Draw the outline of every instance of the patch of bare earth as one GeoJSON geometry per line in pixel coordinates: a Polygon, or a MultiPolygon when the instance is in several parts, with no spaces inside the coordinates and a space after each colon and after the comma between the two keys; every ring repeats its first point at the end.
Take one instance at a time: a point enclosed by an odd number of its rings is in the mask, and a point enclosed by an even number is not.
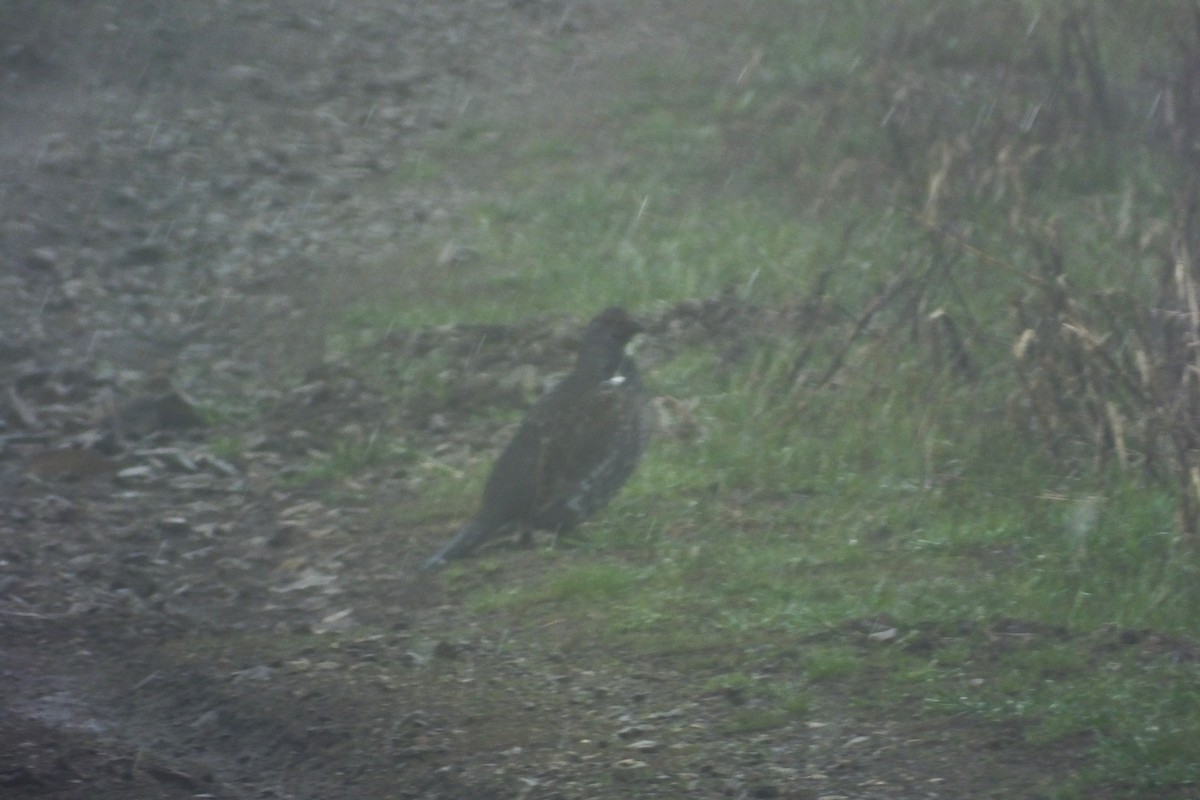
{"type": "MultiPolygon", "coordinates": [[[[322,321],[378,288],[404,285],[406,245],[432,231],[453,230],[460,201],[487,183],[487,175],[449,174],[438,191],[409,189],[395,175],[406,157],[432,145],[463,112],[553,118],[557,103],[614,92],[613,62],[641,46],[687,43],[688,5],[517,0],[163,3],[153,0],[11,1],[0,7],[0,586],[0,795],[13,798],[646,797],[1028,797],[1073,767],[1074,753],[1034,749],[1016,732],[957,720],[884,719],[835,692],[822,694],[809,715],[761,730],[738,729],[739,699],[697,688],[735,663],[742,672],[781,676],[799,667],[787,657],[721,653],[674,656],[603,651],[572,625],[483,627],[438,578],[418,577],[412,568],[465,517],[404,522],[404,502],[423,486],[420,462],[368,471],[357,483],[334,488],[296,478],[297,465],[382,432],[438,454],[451,470],[491,452],[498,432],[471,422],[483,406],[520,409],[542,378],[569,363],[570,324],[542,319],[526,327],[397,332],[379,345],[381,371],[435,351],[462,379],[459,394],[390,396],[376,374],[323,358],[322,321]],[[534,386],[511,377],[534,364],[534,386]]],[[[679,340],[712,334],[727,312],[719,302],[676,308],[658,320],[660,358],[679,340]]],[[[502,568],[464,581],[502,584],[554,566],[539,554],[511,552],[502,568]]]]}

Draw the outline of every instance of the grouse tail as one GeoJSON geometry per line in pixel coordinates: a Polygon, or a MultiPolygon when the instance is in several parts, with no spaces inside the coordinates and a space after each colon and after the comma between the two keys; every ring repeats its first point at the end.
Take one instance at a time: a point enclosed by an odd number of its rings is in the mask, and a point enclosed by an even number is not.
{"type": "Polygon", "coordinates": [[[459,532],[456,536],[437,553],[426,561],[421,567],[421,571],[426,572],[436,571],[446,566],[450,560],[460,558],[466,555],[485,539],[489,529],[477,519],[472,519],[459,532]]]}

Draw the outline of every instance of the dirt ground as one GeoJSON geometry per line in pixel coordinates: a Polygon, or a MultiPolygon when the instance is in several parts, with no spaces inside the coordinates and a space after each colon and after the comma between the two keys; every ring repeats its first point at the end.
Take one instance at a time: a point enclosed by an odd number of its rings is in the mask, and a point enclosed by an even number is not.
{"type": "MultiPolygon", "coordinates": [[[[581,630],[486,630],[441,579],[413,572],[460,519],[404,521],[404,501],[422,488],[417,467],[376,470],[335,503],[320,481],[295,481],[295,464],[344,440],[403,429],[452,463],[489,453],[495,432],[456,425],[470,417],[470,396],[402,405],[363,370],[324,358],[323,324],[347,305],[403,280],[406,246],[420,237],[455,229],[462,205],[488,178],[465,169],[417,192],[396,177],[407,156],[434,146],[464,113],[544,119],[609,88],[611,69],[627,52],[688,41],[686,4],[534,0],[212,2],[11,0],[0,6],[0,552],[0,795],[6,798],[586,798],[590,797],[899,798],[1032,796],[1078,767],[1074,752],[1033,749],[1016,730],[872,717],[844,697],[825,697],[809,719],[762,733],[727,733],[730,698],[696,691],[710,667],[698,656],[694,675],[646,656],[595,652],[581,630]],[[226,410],[216,419],[198,412],[193,397],[226,410]],[[238,410],[269,407],[266,422],[238,410]]],[[[381,371],[432,346],[447,349],[464,377],[537,343],[540,369],[559,371],[570,359],[571,327],[554,321],[518,330],[462,327],[394,337],[379,344],[381,371]]],[[[533,554],[513,553],[511,571],[477,580],[510,580],[545,564],[533,554]]],[[[744,654],[745,672],[788,670],[789,663],[744,654]]]]}

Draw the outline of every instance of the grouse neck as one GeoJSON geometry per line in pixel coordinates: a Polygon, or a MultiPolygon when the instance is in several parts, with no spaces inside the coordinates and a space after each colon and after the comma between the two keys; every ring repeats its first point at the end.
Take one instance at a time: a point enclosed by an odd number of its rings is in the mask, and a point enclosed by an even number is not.
{"type": "Polygon", "coordinates": [[[618,374],[625,358],[624,346],[611,341],[585,342],[579,354],[574,372],[580,379],[591,382],[598,382],[607,380],[618,374]]]}

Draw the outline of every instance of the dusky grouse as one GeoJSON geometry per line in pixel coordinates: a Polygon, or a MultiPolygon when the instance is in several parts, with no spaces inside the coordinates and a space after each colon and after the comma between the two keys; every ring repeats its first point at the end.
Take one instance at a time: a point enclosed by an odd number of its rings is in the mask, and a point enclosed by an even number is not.
{"type": "Polygon", "coordinates": [[[650,409],[636,365],[624,348],[642,328],[625,310],[613,306],[595,316],[584,331],[573,370],[533,406],[493,466],[477,512],[458,534],[421,568],[426,571],[438,569],[452,559],[463,557],[484,541],[522,529],[541,529],[559,533],[568,531],[611,500],[632,473],[644,449],[651,427],[650,409]]]}

